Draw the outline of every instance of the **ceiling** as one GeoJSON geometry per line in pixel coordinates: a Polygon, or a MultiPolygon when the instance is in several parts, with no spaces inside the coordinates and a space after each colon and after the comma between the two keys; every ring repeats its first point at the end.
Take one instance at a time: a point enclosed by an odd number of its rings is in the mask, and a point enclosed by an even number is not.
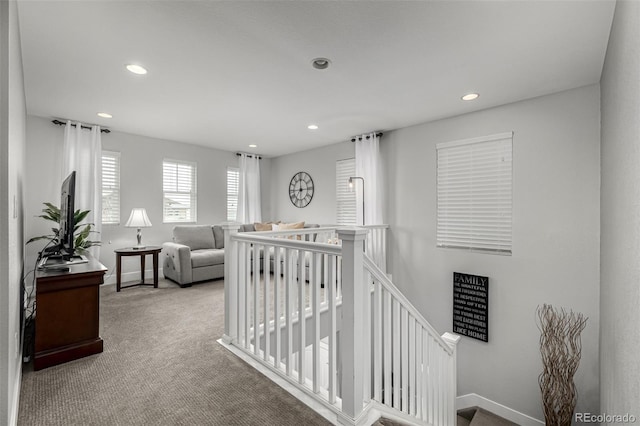
{"type": "Polygon", "coordinates": [[[236,151],[256,152],[271,157],[347,140],[354,135],[377,130],[385,131],[599,82],[615,5],[611,0],[555,1],[79,1],[23,1],[18,2],[28,114],[100,124],[112,130],[236,151]],[[317,57],[327,57],[333,62],[327,70],[315,70],[310,63],[317,57]],[[145,76],[134,75],[124,68],[129,63],[141,64],[149,70],[145,76]],[[459,98],[470,91],[481,94],[476,101],[466,102],[459,98]],[[109,112],[113,119],[97,118],[96,112],[109,112]],[[307,130],[308,124],[318,124],[318,130],[307,130]]]}

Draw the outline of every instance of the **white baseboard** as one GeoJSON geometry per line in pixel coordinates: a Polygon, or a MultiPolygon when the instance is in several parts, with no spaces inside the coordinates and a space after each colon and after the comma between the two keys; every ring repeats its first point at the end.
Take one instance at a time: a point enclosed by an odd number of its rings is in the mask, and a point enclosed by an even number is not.
{"type": "MultiPolygon", "coordinates": [[[[140,271],[121,273],[121,282],[123,283],[131,281],[140,281],[140,271]]],[[[105,279],[104,284],[108,285],[112,284],[116,284],[116,272],[106,276],[105,279]]],[[[152,282],[153,274],[153,269],[145,269],[145,282],[152,282]]],[[[159,268],[158,274],[159,278],[164,278],[163,269],[159,268]]]]}
{"type": "Polygon", "coordinates": [[[496,402],[483,397],[474,393],[460,396],[456,397],[456,406],[457,410],[475,407],[479,407],[522,426],[544,426],[544,422],[512,409],[496,402]]]}

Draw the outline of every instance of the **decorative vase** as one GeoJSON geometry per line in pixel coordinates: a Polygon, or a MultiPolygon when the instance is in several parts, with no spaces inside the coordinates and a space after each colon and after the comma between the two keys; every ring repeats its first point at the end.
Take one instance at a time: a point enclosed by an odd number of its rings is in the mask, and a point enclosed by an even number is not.
{"type": "Polygon", "coordinates": [[[580,313],[568,312],[563,309],[557,310],[550,305],[545,304],[537,307],[538,325],[541,333],[540,340],[540,349],[543,366],[543,371],[539,376],[538,380],[541,392],[546,426],[571,426],[573,414],[577,401],[577,392],[573,377],[579,365],[581,354],[581,332],[585,328],[587,319],[580,313]]]}

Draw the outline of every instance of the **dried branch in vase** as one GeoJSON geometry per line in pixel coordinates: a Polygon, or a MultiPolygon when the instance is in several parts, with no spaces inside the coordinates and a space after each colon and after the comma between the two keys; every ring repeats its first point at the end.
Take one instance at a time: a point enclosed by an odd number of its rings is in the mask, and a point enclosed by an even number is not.
{"type": "Polygon", "coordinates": [[[540,348],[543,366],[543,371],[539,376],[539,385],[541,389],[545,423],[550,426],[570,426],[573,414],[577,401],[577,391],[573,378],[578,368],[581,356],[581,333],[586,325],[587,318],[580,313],[568,312],[563,309],[557,310],[550,305],[545,304],[537,307],[538,325],[541,333],[540,340],[540,348]]]}

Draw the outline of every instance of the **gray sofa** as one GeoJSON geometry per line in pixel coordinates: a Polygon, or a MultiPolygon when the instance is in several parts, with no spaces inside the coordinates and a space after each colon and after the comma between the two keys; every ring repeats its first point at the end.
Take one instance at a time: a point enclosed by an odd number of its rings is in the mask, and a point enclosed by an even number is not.
{"type": "MultiPolygon", "coordinates": [[[[177,283],[182,287],[188,287],[195,282],[224,278],[224,233],[222,227],[218,225],[178,225],[173,228],[173,241],[164,243],[163,248],[164,257],[163,262],[163,273],[165,277],[177,283]]],[[[255,232],[255,226],[251,224],[244,224],[240,226],[239,232],[255,232]]],[[[318,228],[318,224],[305,224],[303,228],[318,228]]]]}

